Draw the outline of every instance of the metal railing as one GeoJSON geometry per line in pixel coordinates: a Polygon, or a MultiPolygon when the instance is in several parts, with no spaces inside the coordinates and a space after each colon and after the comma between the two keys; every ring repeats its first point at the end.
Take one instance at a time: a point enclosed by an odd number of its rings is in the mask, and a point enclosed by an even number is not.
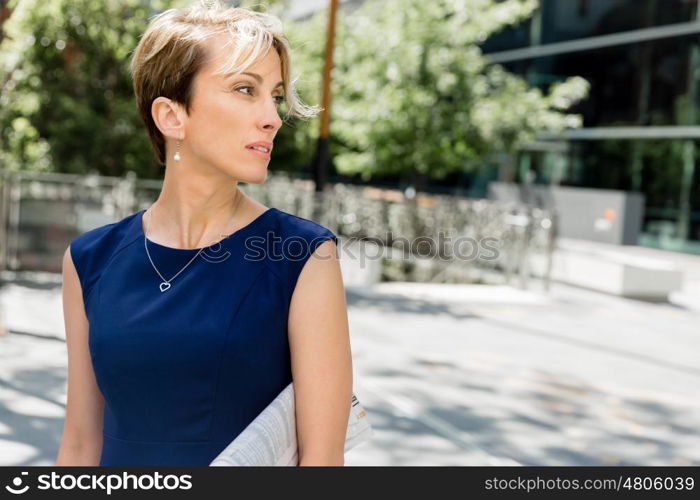
{"type": "MultiPolygon", "coordinates": [[[[382,247],[382,276],[384,280],[421,281],[444,283],[484,282],[486,275],[499,277],[504,284],[516,280],[520,287],[528,287],[533,262],[545,263],[536,275],[545,277],[544,282],[548,288],[557,219],[547,211],[521,204],[443,195],[421,195],[408,200],[402,191],[332,183],[324,193],[315,193],[312,181],[295,179],[283,174],[270,174],[264,184],[241,184],[242,189],[259,202],[322,224],[344,239],[369,240],[382,247]],[[462,245],[471,250],[465,259],[462,245]]],[[[116,221],[148,206],[156,199],[163,181],[138,179],[131,173],[123,177],[25,172],[11,173],[0,170],[0,269],[60,272],[63,252],[74,237],[92,228],[116,221]]]]}

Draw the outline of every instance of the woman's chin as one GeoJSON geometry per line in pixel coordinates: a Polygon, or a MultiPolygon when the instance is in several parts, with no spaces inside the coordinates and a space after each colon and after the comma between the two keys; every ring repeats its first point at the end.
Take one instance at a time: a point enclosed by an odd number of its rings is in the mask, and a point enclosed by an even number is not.
{"type": "Polygon", "coordinates": [[[265,182],[267,178],[268,172],[267,167],[264,170],[256,172],[247,172],[242,175],[236,176],[239,182],[251,184],[260,184],[265,182]]]}

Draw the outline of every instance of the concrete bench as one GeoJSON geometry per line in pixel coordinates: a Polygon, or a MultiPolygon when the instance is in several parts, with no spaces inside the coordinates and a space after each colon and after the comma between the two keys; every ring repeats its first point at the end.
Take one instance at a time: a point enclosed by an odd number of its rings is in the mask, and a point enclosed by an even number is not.
{"type": "Polygon", "coordinates": [[[660,301],[668,300],[668,293],[682,289],[683,271],[674,263],[664,259],[635,255],[625,251],[625,247],[571,239],[562,239],[557,242],[557,247],[553,259],[551,276],[553,280],[626,297],[660,301]]]}

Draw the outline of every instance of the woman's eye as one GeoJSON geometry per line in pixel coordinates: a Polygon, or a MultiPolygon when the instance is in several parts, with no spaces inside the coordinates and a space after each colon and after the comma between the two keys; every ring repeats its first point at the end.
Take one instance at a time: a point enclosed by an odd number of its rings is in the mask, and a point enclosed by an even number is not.
{"type": "MultiPolygon", "coordinates": [[[[278,95],[280,96],[275,96],[276,102],[277,104],[281,104],[285,102],[286,100],[286,96],[284,95],[278,95]]],[[[240,91],[244,89],[253,89],[253,87],[251,86],[241,86],[243,87],[239,87],[235,90],[240,91]]],[[[248,94],[246,95],[250,95],[252,94],[248,94]]]]}

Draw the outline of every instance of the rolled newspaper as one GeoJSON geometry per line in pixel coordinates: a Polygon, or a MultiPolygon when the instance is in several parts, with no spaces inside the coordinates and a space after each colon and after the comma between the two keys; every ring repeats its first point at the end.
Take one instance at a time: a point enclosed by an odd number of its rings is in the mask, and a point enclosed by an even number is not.
{"type": "MultiPolygon", "coordinates": [[[[289,384],[212,462],[209,466],[298,466],[298,454],[293,383],[289,384]]],[[[353,392],[344,452],[369,439],[374,434],[366,412],[353,392]]]]}

